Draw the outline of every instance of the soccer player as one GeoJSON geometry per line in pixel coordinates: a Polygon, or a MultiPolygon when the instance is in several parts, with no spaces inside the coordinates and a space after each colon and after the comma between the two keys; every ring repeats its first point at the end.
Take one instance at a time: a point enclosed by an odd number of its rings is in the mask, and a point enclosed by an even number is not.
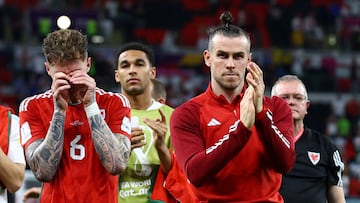
{"type": "Polygon", "coordinates": [[[5,106],[0,105],[0,116],[1,120],[0,127],[0,203],[8,203],[7,191],[13,193],[17,191],[21,186],[23,182],[25,171],[25,161],[24,152],[22,147],[20,143],[19,120],[18,116],[15,115],[13,109],[5,106]]]}
{"type": "Polygon", "coordinates": [[[285,202],[292,203],[345,203],[345,198],[343,189],[342,174],[344,169],[344,165],[341,159],[340,153],[334,144],[326,137],[322,134],[312,129],[307,128],[304,124],[304,117],[308,114],[307,110],[310,105],[306,88],[303,82],[296,75],[286,75],[279,78],[275,83],[272,88],[271,94],[282,98],[286,100],[292,111],[294,127],[294,134],[296,154],[296,161],[292,170],[288,173],[284,175],[280,191],[284,198],[285,202]]]}
{"type": "MultiPolygon", "coordinates": [[[[155,78],[151,78],[152,90],[152,96],[154,100],[164,104],[166,103],[166,90],[164,84],[159,80],[155,78]]],[[[35,198],[38,198],[40,194],[41,190],[41,188],[39,187],[32,187],[25,191],[23,198],[24,203],[27,199],[35,198]]]]}
{"type": "Polygon", "coordinates": [[[155,78],[156,74],[156,68],[154,65],[154,55],[151,49],[143,44],[134,42],[123,45],[120,49],[117,55],[115,78],[116,82],[120,83],[122,93],[129,99],[131,106],[131,120],[132,126],[131,137],[132,152],[125,172],[120,176],[119,185],[119,203],[145,203],[158,201],[170,203],[174,203],[179,201],[189,203],[196,202],[196,198],[190,187],[184,174],[177,162],[174,155],[171,150],[169,130],[169,119],[174,109],[155,100],[152,96],[153,89],[151,80],[155,78]]]}
{"type": "Polygon", "coordinates": [[[118,176],[125,170],[131,149],[130,136],[130,107],[128,99],[121,94],[108,92],[96,87],[96,81],[88,74],[91,64],[91,59],[88,55],[87,48],[87,37],[76,30],[69,29],[65,30],[58,30],[51,33],[44,39],[42,47],[45,55],[45,67],[47,72],[52,79],[51,89],[43,93],[26,98],[21,103],[19,111],[22,144],[24,148],[27,162],[38,180],[44,182],[40,198],[40,202],[54,202],[58,203],[67,202],[107,202],[112,203],[117,202],[118,176]]]}
{"type": "Polygon", "coordinates": [[[191,99],[175,109],[171,117],[170,126],[172,139],[177,159],[191,183],[200,201],[213,202],[284,202],[279,192],[282,175],[291,169],[295,160],[295,155],[293,139],[293,126],[290,108],[284,100],[276,97],[272,98],[264,96],[265,87],[263,79],[263,73],[259,66],[251,60],[250,43],[249,35],[239,27],[232,24],[232,17],[229,12],[224,12],[220,18],[223,23],[210,29],[208,49],[203,52],[205,64],[210,68],[211,79],[207,91],[191,99]]]}

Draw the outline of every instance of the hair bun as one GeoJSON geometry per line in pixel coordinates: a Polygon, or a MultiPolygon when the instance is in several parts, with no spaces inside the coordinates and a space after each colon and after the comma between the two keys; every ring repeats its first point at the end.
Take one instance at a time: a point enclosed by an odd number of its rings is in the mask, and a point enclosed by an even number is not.
{"type": "Polygon", "coordinates": [[[224,12],[220,15],[220,19],[222,23],[226,26],[227,26],[232,23],[233,18],[231,14],[229,13],[231,12],[226,11],[224,12]]]}

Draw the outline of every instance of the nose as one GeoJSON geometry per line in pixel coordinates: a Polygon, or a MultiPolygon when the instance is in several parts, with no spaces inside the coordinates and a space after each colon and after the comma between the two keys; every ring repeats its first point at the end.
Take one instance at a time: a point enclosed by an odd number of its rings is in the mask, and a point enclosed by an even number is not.
{"type": "Polygon", "coordinates": [[[227,68],[231,68],[231,69],[235,67],[235,63],[233,58],[231,57],[230,56],[227,60],[226,66],[227,68]]]}
{"type": "Polygon", "coordinates": [[[298,98],[294,96],[289,96],[289,97],[285,99],[289,105],[290,104],[300,103],[302,100],[301,100],[298,98]]]}
{"type": "Polygon", "coordinates": [[[136,65],[134,64],[130,64],[129,71],[130,74],[136,73],[136,65]]]}
{"type": "Polygon", "coordinates": [[[291,98],[286,99],[287,103],[291,106],[295,104],[296,103],[294,99],[294,98],[291,97],[291,98]]]}

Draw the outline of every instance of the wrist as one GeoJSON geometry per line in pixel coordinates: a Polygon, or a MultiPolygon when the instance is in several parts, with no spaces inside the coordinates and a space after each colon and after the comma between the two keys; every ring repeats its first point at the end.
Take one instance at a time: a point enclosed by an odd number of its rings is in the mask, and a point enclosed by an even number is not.
{"type": "Polygon", "coordinates": [[[66,113],[66,109],[63,109],[57,106],[55,106],[54,109],[54,113],[66,114],[64,113],[66,113]]]}
{"type": "Polygon", "coordinates": [[[85,111],[88,118],[89,118],[95,115],[100,114],[100,110],[98,106],[97,102],[94,102],[88,106],[85,107],[85,111]]]}
{"type": "Polygon", "coordinates": [[[259,105],[256,109],[256,114],[258,114],[262,112],[264,110],[263,105],[259,105]]]}

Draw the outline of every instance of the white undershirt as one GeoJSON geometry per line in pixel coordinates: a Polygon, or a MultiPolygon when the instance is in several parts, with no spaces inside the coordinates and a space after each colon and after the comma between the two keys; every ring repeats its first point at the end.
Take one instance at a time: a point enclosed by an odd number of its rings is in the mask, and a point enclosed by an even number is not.
{"type": "MultiPolygon", "coordinates": [[[[19,117],[15,115],[11,115],[11,127],[9,144],[8,151],[7,155],[9,159],[16,163],[26,164],[25,161],[24,152],[22,147],[20,143],[20,134],[19,121],[19,117]]],[[[7,203],[7,195],[6,190],[5,190],[0,193],[0,203],[7,203]]]]}

